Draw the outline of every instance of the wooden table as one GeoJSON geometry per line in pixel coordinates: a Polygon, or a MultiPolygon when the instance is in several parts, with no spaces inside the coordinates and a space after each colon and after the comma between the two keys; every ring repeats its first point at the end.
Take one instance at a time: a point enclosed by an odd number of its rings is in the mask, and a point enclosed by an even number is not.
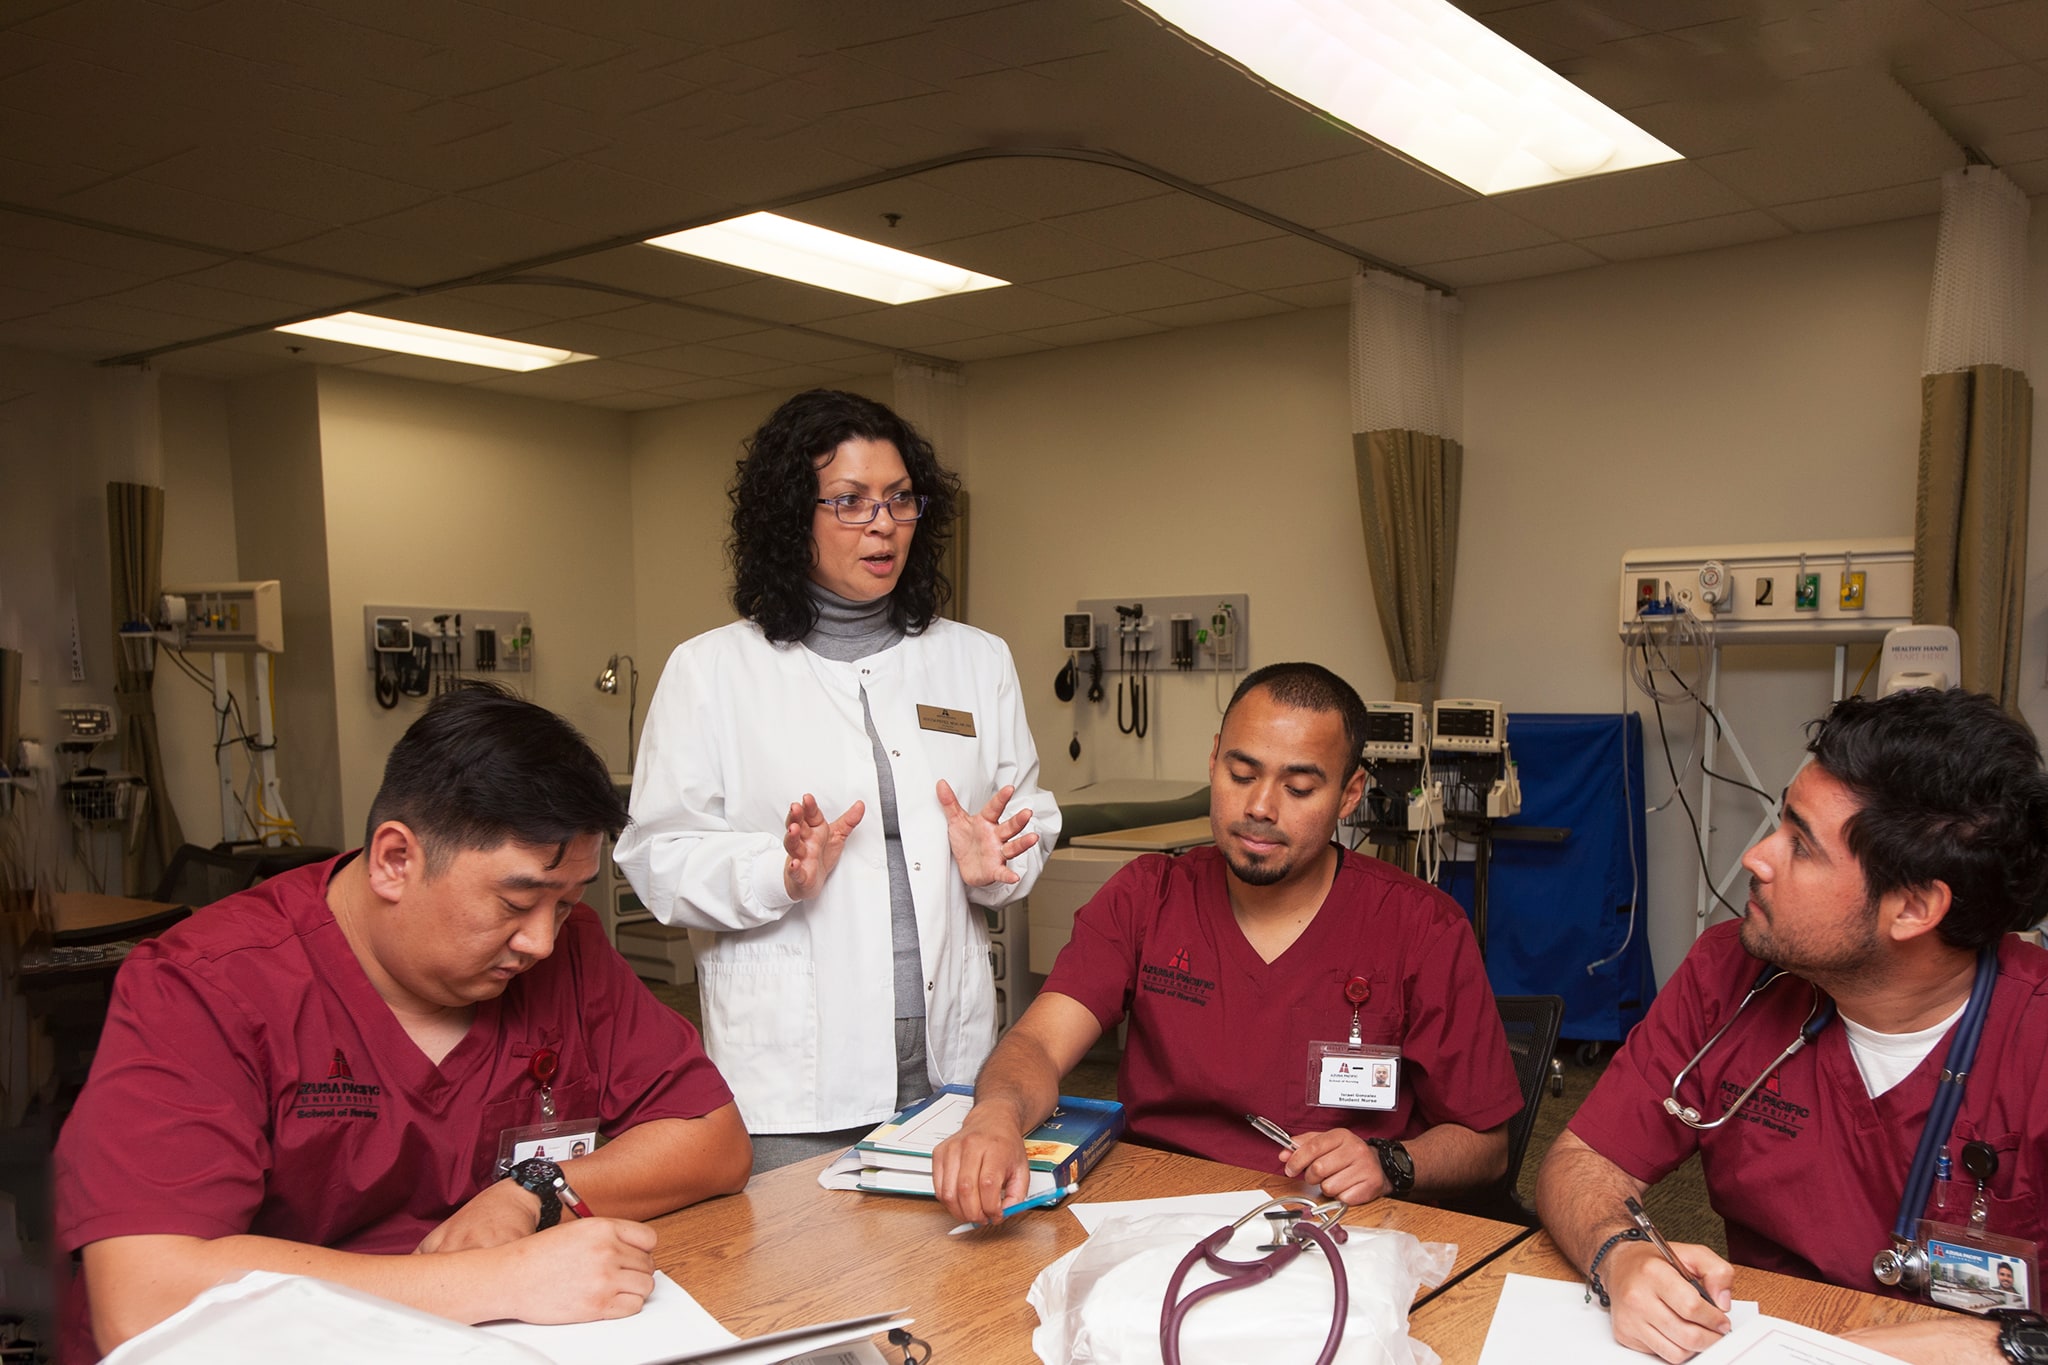
{"type": "MultiPolygon", "coordinates": [[[[1503,1252],[1454,1285],[1420,1305],[1411,1316],[1411,1335],[1435,1348],[1446,1365],[1473,1365],[1479,1358],[1506,1275],[1513,1273],[1577,1282],[1582,1278],[1557,1250],[1546,1233],[1539,1233],[1503,1252]]],[[[1837,1334],[1861,1327],[1953,1316],[1934,1305],[1899,1300],[1738,1265],[1735,1270],[1734,1297],[1758,1302],[1762,1313],[1837,1334]]]]}
{"type": "MultiPolygon", "coordinates": [[[[658,1220],[656,1261],[728,1329],[744,1337],[871,1312],[905,1308],[939,1360],[992,1365],[1036,1365],[1029,1338],[1037,1320],[1024,1295],[1038,1271],[1085,1240],[1074,1216],[1059,1209],[1020,1214],[996,1227],[956,1238],[944,1235],[957,1222],[935,1201],[823,1190],[816,1179],[831,1158],[820,1157],[759,1176],[739,1195],[712,1201],[658,1220]]],[[[1280,1177],[1122,1143],[1086,1179],[1078,1201],[1108,1201],[1250,1188],[1290,1194],[1303,1188],[1280,1177]]],[[[1382,1200],[1346,1215],[1348,1225],[1388,1227],[1459,1246],[1453,1282],[1527,1234],[1519,1226],[1394,1200],[1382,1200]]]]}

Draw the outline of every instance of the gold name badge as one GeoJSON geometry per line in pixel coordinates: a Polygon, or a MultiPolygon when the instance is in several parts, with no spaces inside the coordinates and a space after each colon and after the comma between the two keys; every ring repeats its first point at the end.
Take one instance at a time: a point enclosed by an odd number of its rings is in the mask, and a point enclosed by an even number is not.
{"type": "Polygon", "coordinates": [[[976,737],[973,715],[969,712],[919,704],[916,708],[921,729],[968,737],[976,737]]]}

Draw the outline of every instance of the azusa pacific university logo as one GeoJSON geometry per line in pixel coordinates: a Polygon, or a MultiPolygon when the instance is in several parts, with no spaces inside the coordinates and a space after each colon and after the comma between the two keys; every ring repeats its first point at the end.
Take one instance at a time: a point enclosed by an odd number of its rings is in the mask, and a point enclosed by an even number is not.
{"type": "Polygon", "coordinates": [[[336,1047],[327,1074],[327,1080],[353,1080],[353,1074],[344,1052],[336,1047]]]}
{"type": "MultiPolygon", "coordinates": [[[[1801,1134],[1811,1116],[1810,1108],[1783,1093],[1779,1070],[1775,1069],[1767,1075],[1764,1082],[1742,1107],[1739,1116],[1744,1122],[1781,1136],[1795,1138],[1801,1134]]],[[[1742,1088],[1733,1080],[1724,1079],[1718,1088],[1723,1106],[1733,1103],[1742,1088]]]]}
{"type": "Polygon", "coordinates": [[[1139,984],[1143,991],[1202,1006],[1208,1005],[1217,983],[1191,974],[1191,956],[1184,945],[1175,950],[1164,965],[1144,964],[1140,967],[1139,984]]]}
{"type": "Polygon", "coordinates": [[[343,1049],[335,1048],[324,1078],[317,1081],[303,1080],[298,1083],[292,1101],[291,1116],[300,1119],[374,1120],[380,1117],[382,1089],[378,1084],[357,1081],[343,1049]]]}

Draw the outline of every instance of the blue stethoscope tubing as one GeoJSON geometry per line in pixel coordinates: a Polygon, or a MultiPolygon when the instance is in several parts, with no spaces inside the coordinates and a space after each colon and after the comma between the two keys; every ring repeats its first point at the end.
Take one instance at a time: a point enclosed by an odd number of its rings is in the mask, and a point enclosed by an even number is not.
{"type": "Polygon", "coordinates": [[[1893,1230],[1895,1242],[1913,1241],[1916,1225],[1930,1193],[1940,1155],[1946,1147],[1963,1100],[1965,1086],[1989,1010],[1997,973],[1997,953],[1994,946],[1981,950],[1970,996],[1944,1062],[1944,1069],[1916,1151],[1893,1230]]]}

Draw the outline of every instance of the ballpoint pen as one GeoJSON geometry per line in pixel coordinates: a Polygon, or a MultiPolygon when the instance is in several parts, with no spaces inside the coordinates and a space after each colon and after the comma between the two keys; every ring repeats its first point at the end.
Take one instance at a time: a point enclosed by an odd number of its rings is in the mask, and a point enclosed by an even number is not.
{"type": "Polygon", "coordinates": [[[1625,1199],[1625,1207],[1641,1231],[1655,1248],[1681,1277],[1694,1288],[1701,1298],[1712,1306],[1719,1307],[1700,1279],[1691,1274],[1679,1261],[1640,1203],[1632,1196],[1625,1199]]]}
{"type": "Polygon", "coordinates": [[[595,1216],[590,1209],[571,1188],[564,1177],[558,1171],[552,1182],[553,1187],[562,1203],[566,1205],[580,1219],[587,1219],[595,1216]]]}
{"type": "Polygon", "coordinates": [[[1244,1116],[1249,1124],[1261,1134],[1288,1151],[1298,1151],[1298,1144],[1286,1131],[1262,1116],[1246,1112],[1244,1116]]]}
{"type": "MultiPolygon", "coordinates": [[[[1053,1204],[1078,1191],[1079,1186],[1077,1182],[1032,1196],[1003,1208],[999,1217],[1006,1217],[1017,1212],[1053,1204]]],[[[949,1230],[949,1235],[958,1235],[985,1225],[968,1222],[957,1225],[949,1230]]]]}

